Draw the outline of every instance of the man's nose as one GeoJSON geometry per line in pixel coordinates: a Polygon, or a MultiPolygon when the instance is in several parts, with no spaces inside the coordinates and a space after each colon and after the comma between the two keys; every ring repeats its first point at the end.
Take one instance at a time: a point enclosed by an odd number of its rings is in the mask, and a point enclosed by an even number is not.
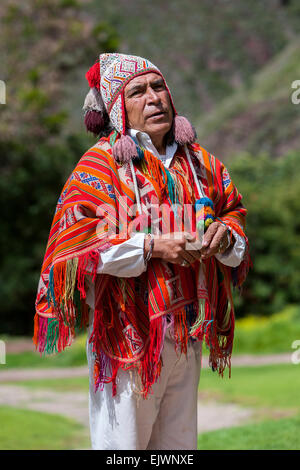
{"type": "Polygon", "coordinates": [[[161,100],[160,101],[160,97],[158,93],[150,87],[149,88],[147,91],[147,100],[148,104],[159,104],[161,100]]]}

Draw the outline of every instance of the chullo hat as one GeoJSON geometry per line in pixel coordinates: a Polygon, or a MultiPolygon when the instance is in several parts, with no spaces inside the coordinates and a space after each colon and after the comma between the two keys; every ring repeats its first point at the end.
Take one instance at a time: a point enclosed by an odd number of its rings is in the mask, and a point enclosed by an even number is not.
{"type": "Polygon", "coordinates": [[[138,56],[115,53],[100,54],[99,59],[88,71],[86,75],[90,88],[90,90],[86,97],[83,108],[85,113],[85,123],[87,130],[97,135],[106,127],[110,126],[116,130],[120,135],[120,139],[117,140],[112,149],[114,157],[120,161],[127,161],[138,156],[137,155],[136,143],[126,134],[126,118],[124,96],[124,90],[127,84],[135,77],[148,73],[157,73],[162,77],[169,95],[174,114],[173,127],[174,140],[181,145],[192,143],[195,139],[195,132],[188,120],[184,117],[177,114],[170,91],[162,74],[158,68],[148,60],[138,56]]]}

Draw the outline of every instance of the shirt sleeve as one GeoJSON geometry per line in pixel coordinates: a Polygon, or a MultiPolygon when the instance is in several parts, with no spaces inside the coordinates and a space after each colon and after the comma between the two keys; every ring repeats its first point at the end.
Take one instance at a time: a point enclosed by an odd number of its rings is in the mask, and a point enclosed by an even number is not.
{"type": "Polygon", "coordinates": [[[146,270],[146,265],[144,259],[144,245],[145,233],[137,233],[128,240],[118,245],[112,247],[100,254],[99,262],[97,270],[97,273],[102,274],[107,274],[119,277],[136,277],[146,270]]]}
{"type": "Polygon", "coordinates": [[[235,242],[232,248],[230,248],[221,254],[215,254],[216,259],[225,265],[232,267],[238,267],[241,262],[245,253],[246,243],[244,239],[232,229],[228,227],[235,239],[235,242]]]}

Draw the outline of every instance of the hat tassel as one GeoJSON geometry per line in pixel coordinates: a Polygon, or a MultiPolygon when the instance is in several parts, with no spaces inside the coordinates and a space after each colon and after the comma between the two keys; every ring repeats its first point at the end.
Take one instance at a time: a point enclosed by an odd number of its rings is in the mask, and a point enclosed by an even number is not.
{"type": "Polygon", "coordinates": [[[188,120],[188,119],[183,116],[176,115],[174,118],[173,128],[174,136],[175,141],[180,145],[191,144],[196,141],[196,134],[195,130],[191,124],[188,120]]]}
{"type": "Polygon", "coordinates": [[[138,154],[135,142],[134,141],[129,135],[121,135],[121,136],[112,147],[112,153],[114,157],[118,162],[122,163],[126,163],[130,161],[132,159],[138,157],[138,154]]]}

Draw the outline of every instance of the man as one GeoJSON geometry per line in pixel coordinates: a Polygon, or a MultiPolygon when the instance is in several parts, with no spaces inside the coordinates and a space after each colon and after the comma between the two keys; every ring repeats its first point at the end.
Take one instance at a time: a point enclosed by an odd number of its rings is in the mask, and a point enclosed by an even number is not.
{"type": "Polygon", "coordinates": [[[59,199],[50,233],[39,285],[36,306],[34,341],[40,352],[61,351],[72,342],[77,327],[88,327],[87,355],[90,373],[90,428],[93,449],[195,449],[197,445],[197,390],[201,365],[201,347],[204,339],[210,350],[210,366],[222,376],[226,365],[230,366],[234,327],[234,316],[230,284],[240,286],[245,279],[249,266],[248,244],[244,229],[246,210],[225,166],[196,143],[194,130],[186,118],[177,115],[169,89],[162,74],[151,62],[139,57],[120,54],[102,54],[87,74],[90,90],[84,104],[86,127],[96,135],[105,134],[96,144],[84,154],[66,183],[59,199]]]}

